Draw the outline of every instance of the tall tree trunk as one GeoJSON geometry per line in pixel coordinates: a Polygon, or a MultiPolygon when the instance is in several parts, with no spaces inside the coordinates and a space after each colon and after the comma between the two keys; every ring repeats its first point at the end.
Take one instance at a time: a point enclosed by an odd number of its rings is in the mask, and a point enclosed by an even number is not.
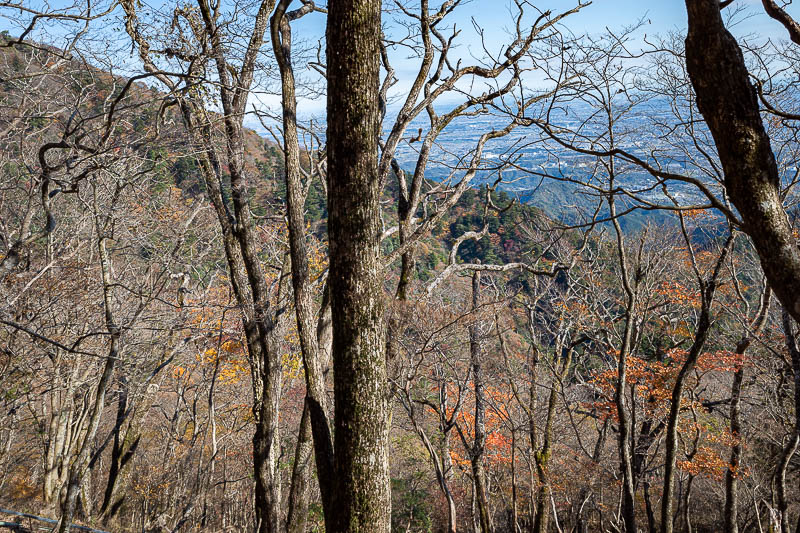
{"type": "Polygon", "coordinates": [[[43,500],[48,508],[55,509],[64,485],[67,481],[68,471],[68,451],[72,446],[72,442],[75,437],[74,412],[74,399],[75,389],[79,376],[80,365],[76,361],[67,377],[62,374],[61,352],[57,352],[53,362],[55,373],[55,381],[60,384],[61,390],[54,391],[49,395],[49,416],[44,465],[45,469],[43,484],[43,500]]]}
{"type": "MultiPolygon", "coordinates": [[[[584,515],[585,503],[591,495],[589,486],[584,486],[581,490],[578,500],[580,504],[576,519],[576,529],[577,533],[585,533],[588,529],[588,520],[584,520],[584,515]]],[[[592,457],[593,464],[599,465],[601,456],[604,448],[610,419],[606,418],[603,423],[593,450],[592,457]]],[[[601,526],[599,530],[604,530],[601,526]]]]}
{"type": "MultiPolygon", "coordinates": [[[[742,392],[744,373],[744,365],[742,360],[736,363],[731,389],[730,418],[730,430],[734,441],[731,447],[729,462],[729,467],[726,471],[725,482],[724,533],[738,533],[738,479],[743,447],[742,425],[740,415],[740,404],[742,392]]],[[[751,326],[752,330],[746,333],[737,344],[735,352],[739,357],[743,357],[751,344],[754,336],[763,329],[768,313],[771,297],[771,290],[767,284],[762,294],[758,313],[751,326]]]]}
{"type": "Polygon", "coordinates": [[[291,486],[288,500],[286,533],[305,533],[310,500],[310,478],[313,449],[313,444],[308,399],[307,399],[302,413],[291,478],[291,486]]]}
{"type": "Polygon", "coordinates": [[[786,475],[789,464],[800,443],[800,348],[797,343],[791,317],[784,306],[783,319],[783,326],[787,348],[790,354],[793,374],[795,420],[793,431],[783,449],[775,470],[775,481],[780,528],[782,533],[790,533],[791,527],[789,517],[789,503],[786,497],[786,475]]]}
{"type": "Polygon", "coordinates": [[[573,347],[567,347],[565,351],[560,371],[554,373],[550,391],[542,446],[534,455],[540,485],[537,497],[536,514],[533,529],[534,533],[547,533],[549,529],[550,505],[552,491],[549,473],[549,462],[552,451],[552,429],[555,416],[557,397],[562,382],[571,364],[573,347]]]}
{"type": "MultiPolygon", "coordinates": [[[[532,348],[530,364],[530,382],[527,414],[528,418],[529,444],[529,454],[531,458],[535,457],[537,447],[538,433],[535,416],[538,404],[537,392],[538,380],[538,370],[540,359],[540,352],[535,344],[532,348]]],[[[536,492],[534,488],[536,486],[535,461],[529,460],[530,493],[529,504],[530,513],[529,520],[529,532],[533,533],[536,521],[536,501],[535,496],[536,492]]],[[[532,331],[532,326],[533,320],[531,315],[534,311],[529,308],[529,327],[532,331]]]]}
{"type": "Polygon", "coordinates": [[[278,533],[281,529],[281,496],[280,473],[277,462],[279,450],[278,437],[278,415],[281,391],[281,368],[273,362],[269,370],[263,367],[258,377],[254,375],[253,379],[261,379],[262,396],[255,407],[256,428],[253,438],[253,456],[255,476],[256,521],[258,525],[258,533],[278,533]]]}
{"type": "MultiPolygon", "coordinates": [[[[618,446],[620,457],[620,468],[623,476],[622,489],[622,517],[626,533],[637,533],[636,522],[632,457],[632,426],[628,410],[626,393],[627,385],[627,358],[632,347],[635,316],[638,298],[636,280],[631,284],[628,263],[622,230],[616,217],[616,207],[613,195],[608,195],[609,210],[612,218],[616,236],[623,286],[626,294],[626,301],[624,329],[618,357],[617,371],[618,375],[614,398],[619,421],[618,446]]],[[[609,162],[611,185],[613,185],[613,159],[609,162]]]]}
{"type": "MultiPolygon", "coordinates": [[[[231,285],[242,313],[242,322],[252,378],[253,396],[253,414],[256,421],[256,431],[253,438],[254,452],[254,475],[256,479],[255,514],[260,531],[278,532],[281,520],[274,521],[280,514],[280,496],[278,483],[272,475],[277,470],[268,462],[274,459],[276,450],[271,450],[275,442],[278,412],[267,412],[271,408],[277,409],[280,399],[280,355],[278,350],[280,333],[284,317],[270,308],[269,289],[255,245],[252,214],[250,210],[244,171],[244,145],[240,113],[226,112],[226,134],[228,138],[227,161],[231,179],[234,212],[231,213],[222,193],[222,162],[218,156],[209,118],[206,110],[191,100],[180,100],[180,104],[183,120],[200,155],[198,159],[206,188],[206,193],[213,206],[221,229],[223,245],[230,275],[231,285]]],[[[270,7],[262,3],[262,11],[270,7]]]]}
{"type": "Polygon", "coordinates": [[[514,533],[520,533],[518,513],[518,493],[516,469],[516,431],[514,427],[512,427],[511,432],[512,441],[511,446],[511,459],[510,463],[511,473],[511,510],[510,525],[509,529],[514,533]]]}
{"type": "Polygon", "coordinates": [[[229,176],[233,217],[221,195],[221,166],[215,157],[217,144],[205,125],[212,122],[202,104],[194,102],[193,111],[197,118],[203,118],[203,138],[206,157],[213,158],[213,173],[206,182],[213,181],[209,193],[221,225],[232,281],[237,277],[235,269],[243,267],[248,289],[241,284],[233,287],[239,304],[243,309],[243,322],[247,341],[253,388],[253,413],[256,420],[256,430],[253,438],[254,452],[254,474],[256,478],[255,502],[256,520],[262,533],[274,533],[280,529],[280,486],[276,460],[278,409],[280,403],[281,365],[279,349],[280,326],[283,319],[281,311],[272,309],[270,301],[270,287],[263,270],[250,202],[250,194],[245,161],[243,119],[259,54],[276,0],[262,0],[258,6],[239,68],[235,69],[226,57],[224,38],[225,29],[218,26],[218,14],[206,1],[197,3],[216,72],[225,134],[225,157],[229,176]]]}
{"type": "Polygon", "coordinates": [[[691,521],[690,507],[691,503],[691,493],[695,476],[690,474],[686,483],[686,488],[683,495],[683,506],[684,530],[687,533],[692,533],[693,529],[691,521]]]}
{"type": "Polygon", "coordinates": [[[329,237],[335,407],[335,500],[331,532],[390,532],[391,501],[388,461],[389,420],[385,349],[383,274],[380,245],[380,184],[377,172],[379,125],[379,68],[381,30],[381,0],[331,0],[328,5],[327,32],[327,112],[329,237]]]}
{"type": "Polygon", "coordinates": [[[131,420],[131,425],[125,426],[129,401],[129,386],[124,376],[120,381],[120,389],[117,409],[116,422],[109,466],[109,472],[100,512],[104,521],[107,521],[117,513],[124,499],[119,497],[120,490],[129,471],[130,460],[139,443],[140,434],[137,430],[138,426],[131,420]]]}
{"type": "Polygon", "coordinates": [[[100,223],[99,216],[95,216],[98,236],[99,259],[101,270],[104,309],[106,330],[109,336],[108,352],[100,378],[95,387],[94,400],[90,409],[89,418],[75,457],[69,468],[66,495],[61,506],[61,515],[56,529],[57,533],[64,533],[70,529],[81,487],[88,469],[91,448],[98,429],[105,404],[105,396],[116,364],[120,356],[120,340],[122,331],[114,316],[112,292],[111,263],[108,251],[105,225],[100,223]]]}
{"type": "MultiPolygon", "coordinates": [[[[106,522],[115,516],[125,502],[126,494],[129,484],[133,457],[138,447],[142,434],[142,427],[144,419],[156,398],[157,385],[151,390],[147,383],[152,380],[183,343],[179,343],[164,353],[159,363],[144,383],[144,390],[139,392],[140,397],[138,401],[130,399],[131,389],[126,379],[121,379],[121,390],[118,402],[111,456],[109,466],[109,473],[100,510],[102,520],[106,522]],[[130,405],[133,400],[135,405],[130,405]]],[[[100,449],[94,453],[90,463],[90,469],[99,458],[100,449]]]]}
{"type": "Polygon", "coordinates": [[[674,478],[677,454],[677,429],[681,406],[681,400],[686,378],[695,366],[697,360],[705,345],[711,325],[710,314],[710,308],[714,290],[714,282],[712,280],[710,289],[702,288],[703,296],[702,309],[694,340],[684,363],[679,371],[672,391],[670,408],[665,436],[666,440],[664,483],[661,514],[661,532],[666,533],[673,533],[674,478]]]}
{"type": "MultiPolygon", "coordinates": [[[[711,316],[711,310],[717,286],[717,281],[723,264],[734,241],[734,235],[730,234],[716,262],[711,276],[706,280],[702,279],[698,270],[696,273],[700,287],[701,310],[692,345],[689,349],[687,357],[679,371],[672,392],[666,432],[666,442],[664,484],[662,500],[661,529],[663,533],[673,533],[674,478],[677,454],[677,438],[678,420],[680,413],[682,395],[686,379],[694,367],[705,346],[712,325],[711,316]]],[[[687,247],[692,246],[681,217],[681,224],[686,240],[687,247]]]]}
{"type": "MultiPolygon", "coordinates": [[[[470,358],[475,398],[474,421],[474,440],[471,446],[470,457],[480,526],[482,533],[491,533],[493,528],[488,505],[486,474],[484,461],[486,441],[485,420],[486,412],[482,354],[479,326],[474,322],[469,326],[470,346],[470,358]]],[[[473,272],[472,283],[472,311],[475,312],[479,308],[481,288],[481,272],[477,270],[473,272]]]]}
{"type": "Polygon", "coordinates": [[[742,218],[744,231],[750,236],[759,255],[764,273],[777,297],[794,319],[800,322],[800,254],[792,228],[781,199],[781,187],[776,160],[771,148],[770,139],[763,125],[756,90],[751,83],[741,48],[725,27],[721,13],[719,0],[686,0],[688,19],[688,31],[685,44],[687,70],[695,92],[698,107],[712,134],[723,169],[726,192],[742,218]]]}
{"type": "MultiPolygon", "coordinates": [[[[304,417],[307,413],[314,445],[318,478],[326,522],[332,511],[333,478],[333,448],[328,415],[327,394],[317,329],[306,242],[304,207],[306,201],[301,175],[296,106],[295,81],[291,60],[292,34],[287,9],[292,0],[281,0],[271,20],[271,33],[273,49],[281,75],[283,128],[283,143],[287,197],[287,214],[295,311],[297,325],[304,365],[307,395],[304,417]]],[[[298,472],[297,482],[306,485],[311,472],[307,469],[298,472]]],[[[291,507],[298,517],[305,513],[302,509],[291,507]]],[[[300,499],[294,503],[299,504],[305,500],[300,499]]]]}
{"type": "Polygon", "coordinates": [[[725,480],[725,502],[723,519],[724,523],[724,533],[738,533],[738,478],[742,452],[742,428],[740,416],[740,404],[744,372],[744,365],[737,362],[731,387],[730,426],[731,434],[734,440],[729,458],[729,467],[726,471],[725,480]]]}
{"type": "Polygon", "coordinates": [[[648,527],[648,531],[651,533],[656,533],[657,531],[656,527],[655,514],[652,503],[650,491],[650,483],[649,479],[644,479],[642,482],[644,499],[646,508],[646,512],[648,527]]]}
{"type": "Polygon", "coordinates": [[[416,416],[413,401],[409,398],[404,402],[415,431],[422,441],[431,459],[440,489],[447,502],[448,510],[448,533],[456,533],[456,520],[457,516],[456,511],[455,501],[449,487],[450,475],[451,468],[449,456],[449,436],[448,431],[442,431],[442,444],[438,453],[428,437],[426,432],[420,425],[416,416]]]}

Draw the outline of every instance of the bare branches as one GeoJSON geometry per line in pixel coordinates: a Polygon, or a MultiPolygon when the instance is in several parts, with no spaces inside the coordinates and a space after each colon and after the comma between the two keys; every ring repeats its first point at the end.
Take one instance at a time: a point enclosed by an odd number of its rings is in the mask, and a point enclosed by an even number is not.
{"type": "Polygon", "coordinates": [[[800,26],[785,10],[778,6],[774,0],[762,0],[763,7],[768,16],[777,21],[785,28],[792,42],[796,44],[800,45],[800,26]]]}

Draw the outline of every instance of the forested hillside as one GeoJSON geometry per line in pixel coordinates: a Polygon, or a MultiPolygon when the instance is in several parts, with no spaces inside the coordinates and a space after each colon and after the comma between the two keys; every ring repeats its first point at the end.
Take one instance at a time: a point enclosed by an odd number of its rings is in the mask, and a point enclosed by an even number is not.
{"type": "MultiPolygon", "coordinates": [[[[478,41],[461,41],[461,2],[281,1],[147,5],[126,1],[53,7],[25,0],[0,5],[0,136],[0,529],[116,532],[255,531],[262,533],[430,531],[516,532],[800,531],[800,352],[794,269],[800,262],[798,243],[795,45],[774,38],[740,49],[729,33],[719,39],[742,59],[716,80],[744,73],[753,97],[717,116],[684,35],[640,39],[641,25],[580,36],[569,21],[599,6],[579,3],[553,10],[511,1],[504,43],[485,38],[483,20],[471,18],[478,41]],[[302,119],[301,106],[327,97],[326,122],[302,119]],[[309,20],[329,24],[327,36],[310,31],[309,20]],[[471,123],[479,132],[458,136],[471,123]]],[[[715,32],[748,13],[715,0],[686,0],[694,39],[700,20],[715,32]],[[718,21],[700,8],[709,3],[734,18],[718,21]]],[[[794,36],[789,13],[766,0],[764,16],[794,36]]]]}

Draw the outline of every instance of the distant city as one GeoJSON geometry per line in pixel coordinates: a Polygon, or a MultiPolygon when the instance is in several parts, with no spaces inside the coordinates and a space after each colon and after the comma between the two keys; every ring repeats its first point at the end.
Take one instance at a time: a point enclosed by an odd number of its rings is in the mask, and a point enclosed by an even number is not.
{"type": "MultiPolygon", "coordinates": [[[[608,172],[598,164],[598,158],[571,150],[545,137],[537,126],[519,126],[506,136],[488,141],[484,147],[481,167],[473,181],[476,186],[494,182],[502,175],[498,187],[519,200],[537,206],[556,219],[569,221],[597,204],[600,192],[591,187],[608,188],[608,172]]],[[[634,155],[663,170],[686,175],[701,176],[690,160],[700,156],[696,149],[677,149],[663,134],[666,125],[676,122],[666,101],[650,100],[619,119],[614,127],[615,147],[634,155]]],[[[488,113],[474,116],[456,118],[440,135],[427,168],[427,177],[438,181],[450,179],[455,183],[461,179],[482,134],[493,129],[501,129],[509,123],[509,117],[488,113]]],[[[557,110],[551,111],[550,120],[554,128],[563,132],[563,140],[585,149],[603,150],[609,147],[607,130],[600,122],[604,116],[593,116],[588,106],[571,104],[568,112],[557,110]]],[[[616,186],[636,192],[638,197],[654,203],[673,205],[655,178],[640,167],[617,159],[615,163],[616,186]]],[[[413,121],[403,142],[398,146],[397,159],[403,168],[414,169],[421,142],[411,144],[407,141],[421,128],[424,137],[429,119],[424,114],[413,121]]],[[[702,197],[693,185],[674,181],[668,184],[668,193],[677,201],[684,204],[702,202],[702,197]]],[[[719,190],[719,185],[706,178],[711,190],[719,190]]]]}

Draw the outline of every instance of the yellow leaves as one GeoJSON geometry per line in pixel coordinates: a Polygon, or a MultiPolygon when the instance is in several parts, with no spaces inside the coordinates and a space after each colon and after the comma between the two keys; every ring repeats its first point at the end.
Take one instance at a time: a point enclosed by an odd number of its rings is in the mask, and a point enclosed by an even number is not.
{"type": "Polygon", "coordinates": [[[246,376],[250,374],[249,364],[244,354],[244,350],[240,341],[233,339],[220,343],[220,351],[211,346],[202,352],[194,354],[194,364],[190,366],[173,365],[172,370],[173,379],[189,382],[200,367],[206,365],[217,366],[217,373],[220,384],[233,385],[238,383],[246,376]]]}
{"type": "Polygon", "coordinates": [[[284,380],[293,380],[299,377],[303,370],[302,358],[300,352],[289,351],[282,355],[282,369],[284,380]]]}
{"type": "Polygon", "coordinates": [[[218,353],[215,348],[209,348],[202,354],[197,354],[195,357],[197,361],[203,363],[208,364],[212,364],[216,362],[218,353]]]}
{"type": "Polygon", "coordinates": [[[221,349],[225,352],[229,354],[235,354],[243,352],[243,347],[241,343],[237,340],[231,340],[233,339],[225,341],[221,346],[221,349]]]}
{"type": "Polygon", "coordinates": [[[323,244],[316,240],[312,240],[308,255],[310,274],[313,278],[318,278],[328,267],[328,257],[327,252],[323,244]]]}
{"type": "Polygon", "coordinates": [[[213,347],[206,349],[202,355],[198,354],[196,358],[199,363],[207,365],[217,365],[219,378],[220,382],[224,384],[236,384],[240,382],[243,376],[249,375],[250,371],[246,358],[232,357],[243,352],[241,342],[234,340],[229,340],[221,344],[222,353],[213,347]]]}
{"type": "Polygon", "coordinates": [[[138,477],[132,482],[131,487],[136,494],[145,500],[150,501],[155,499],[169,489],[171,481],[161,481],[161,467],[154,465],[138,470],[138,477]]]}
{"type": "Polygon", "coordinates": [[[303,370],[302,355],[300,348],[300,339],[296,326],[292,326],[284,336],[285,350],[281,357],[281,366],[284,380],[291,381],[301,376],[303,370]]]}
{"type": "Polygon", "coordinates": [[[667,328],[671,336],[675,336],[685,338],[691,337],[691,332],[688,328],[685,321],[679,321],[675,326],[667,328]]]}
{"type": "Polygon", "coordinates": [[[239,383],[243,377],[250,374],[250,370],[249,365],[245,359],[234,359],[225,362],[221,367],[219,373],[221,383],[230,385],[239,383]]]}
{"type": "Polygon", "coordinates": [[[578,301],[573,301],[558,301],[554,303],[554,307],[563,311],[566,315],[582,317],[589,314],[589,307],[585,303],[578,301]]]}

